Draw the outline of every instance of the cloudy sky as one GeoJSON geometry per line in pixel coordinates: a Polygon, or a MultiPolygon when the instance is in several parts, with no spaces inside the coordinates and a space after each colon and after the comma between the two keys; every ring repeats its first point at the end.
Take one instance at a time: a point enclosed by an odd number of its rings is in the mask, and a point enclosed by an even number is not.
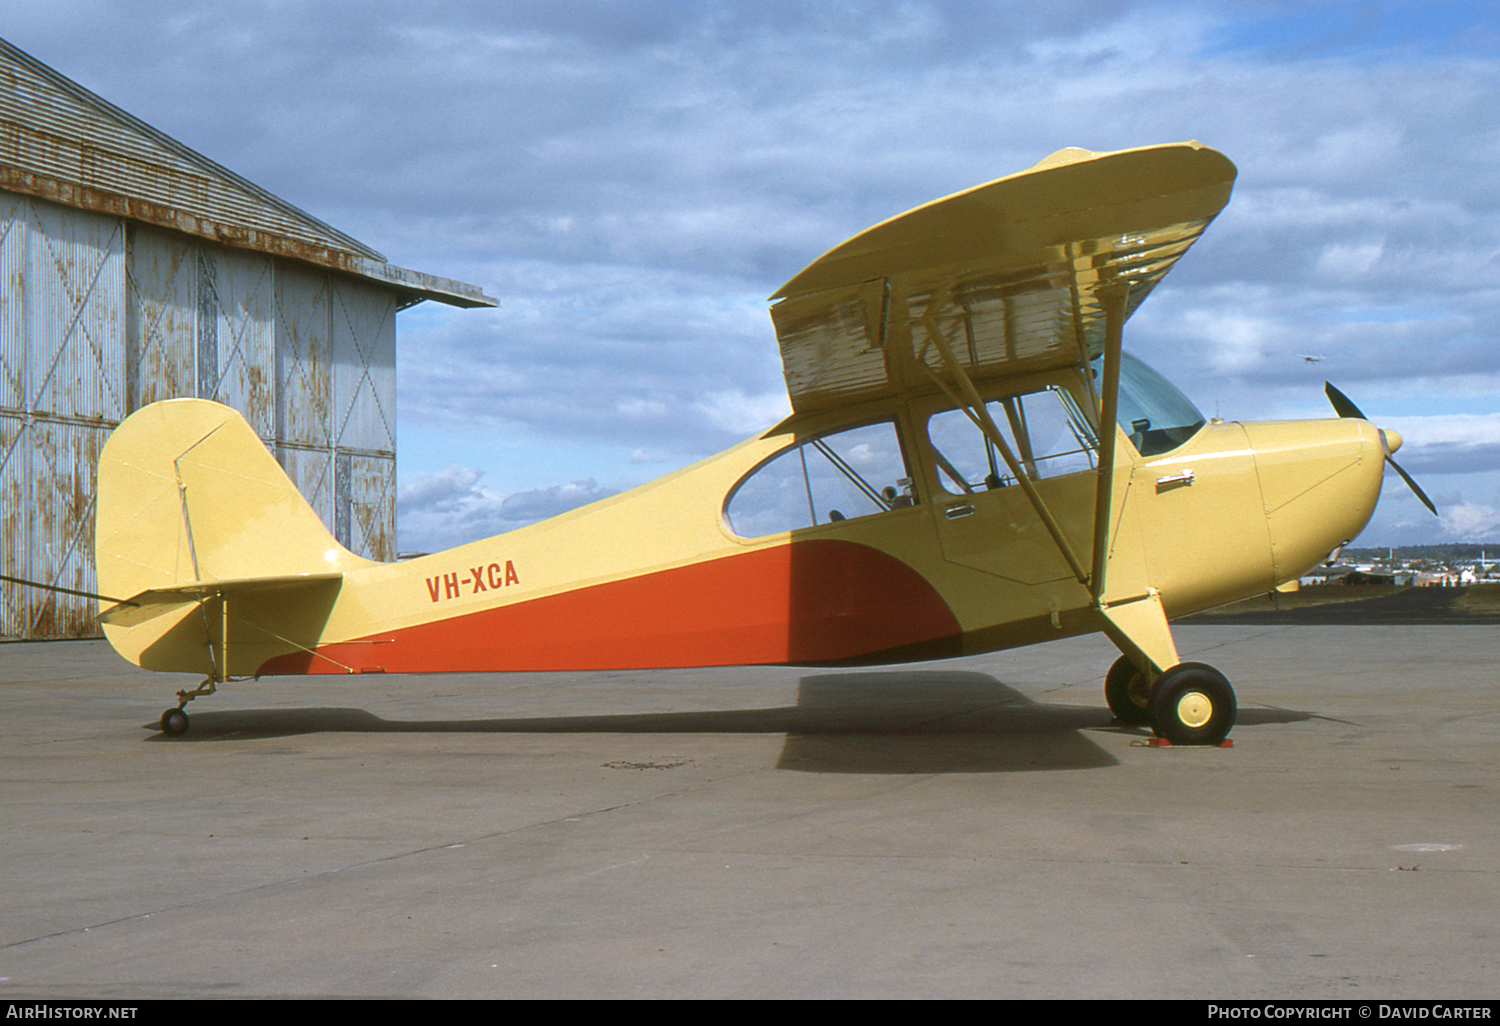
{"type": "Polygon", "coordinates": [[[765,428],[788,410],[765,297],[823,251],[862,228],[920,203],[1023,168],[1064,145],[1099,151],[1196,138],[1225,152],[1241,170],[1232,204],[1127,327],[1127,346],[1169,375],[1209,414],[1241,420],[1331,415],[1321,392],[1326,377],[1407,442],[1399,457],[1444,512],[1433,519],[1393,476],[1360,545],[1500,539],[1500,17],[1487,2],[1061,1],[749,2],[618,0],[315,3],[280,0],[155,3],[53,0],[0,14],[0,36],[170,135],[386,254],[393,263],[481,285],[501,308],[466,312],[426,303],[403,314],[399,328],[400,548],[417,551],[475,539],[649,480],[765,428]]]}

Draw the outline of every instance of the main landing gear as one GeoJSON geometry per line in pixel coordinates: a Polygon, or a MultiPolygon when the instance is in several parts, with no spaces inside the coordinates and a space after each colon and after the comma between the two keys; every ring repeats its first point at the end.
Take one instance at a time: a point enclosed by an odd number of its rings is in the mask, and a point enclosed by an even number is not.
{"type": "Polygon", "coordinates": [[[1225,739],[1237,720],[1237,705],[1233,689],[1227,679],[1213,667],[1200,663],[1181,663],[1162,673],[1153,686],[1144,672],[1123,655],[1110,669],[1105,682],[1106,699],[1110,709],[1121,723],[1133,726],[1150,726],[1156,735],[1175,745],[1217,746],[1225,739]]]}

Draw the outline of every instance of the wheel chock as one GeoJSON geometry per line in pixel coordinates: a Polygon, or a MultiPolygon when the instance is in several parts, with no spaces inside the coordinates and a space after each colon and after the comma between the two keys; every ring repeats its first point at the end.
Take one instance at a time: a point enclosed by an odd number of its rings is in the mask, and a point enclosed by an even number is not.
{"type": "Polygon", "coordinates": [[[1162,748],[1167,747],[1200,748],[1213,748],[1228,749],[1234,747],[1232,738],[1227,738],[1215,745],[1174,745],[1165,738],[1154,736],[1142,742],[1133,743],[1141,746],[1162,748]]]}

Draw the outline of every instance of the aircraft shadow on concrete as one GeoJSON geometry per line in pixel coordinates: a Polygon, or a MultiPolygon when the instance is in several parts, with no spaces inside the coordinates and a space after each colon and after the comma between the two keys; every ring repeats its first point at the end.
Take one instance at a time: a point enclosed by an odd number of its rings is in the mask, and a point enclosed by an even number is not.
{"type": "MultiPolygon", "coordinates": [[[[893,670],[810,675],[801,678],[796,705],[770,708],[455,720],[390,720],[358,708],[327,708],[206,710],[193,713],[191,730],[177,739],[155,732],[148,740],[173,744],[275,738],[325,732],[365,733],[630,734],[786,734],[786,740],[776,767],[792,771],[843,773],[971,773],[1094,768],[1116,765],[1118,761],[1086,735],[1099,729],[1149,738],[1150,730],[1116,724],[1101,700],[1098,707],[1037,703],[988,674],[970,671],[907,671],[893,670]]],[[[1240,725],[1301,720],[1312,714],[1284,710],[1242,709],[1240,725]]]]}

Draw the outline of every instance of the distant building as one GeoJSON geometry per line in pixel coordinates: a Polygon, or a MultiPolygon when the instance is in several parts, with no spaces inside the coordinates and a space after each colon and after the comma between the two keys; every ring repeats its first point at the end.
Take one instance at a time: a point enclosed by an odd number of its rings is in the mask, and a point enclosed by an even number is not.
{"type": "Polygon", "coordinates": [[[1391,571],[1369,565],[1358,566],[1345,564],[1319,566],[1309,570],[1299,578],[1301,586],[1311,586],[1337,584],[1352,585],[1386,585],[1394,583],[1396,575],[1391,571]]]}
{"type": "MultiPolygon", "coordinates": [[[[342,544],[371,559],[395,558],[396,311],[427,299],[467,308],[497,305],[477,287],[391,266],[382,255],[188,149],[0,39],[0,410],[0,506],[4,529],[0,573],[88,593],[94,589],[93,544],[95,477],[100,450],[113,428],[133,411],[156,400],[186,395],[215,399],[239,409],[342,544]]],[[[0,638],[45,638],[96,635],[93,600],[0,583],[0,638]]]]}
{"type": "Polygon", "coordinates": [[[1394,573],[1376,570],[1356,569],[1340,578],[1340,583],[1347,585],[1389,585],[1395,583],[1395,577],[1394,573]]]}

